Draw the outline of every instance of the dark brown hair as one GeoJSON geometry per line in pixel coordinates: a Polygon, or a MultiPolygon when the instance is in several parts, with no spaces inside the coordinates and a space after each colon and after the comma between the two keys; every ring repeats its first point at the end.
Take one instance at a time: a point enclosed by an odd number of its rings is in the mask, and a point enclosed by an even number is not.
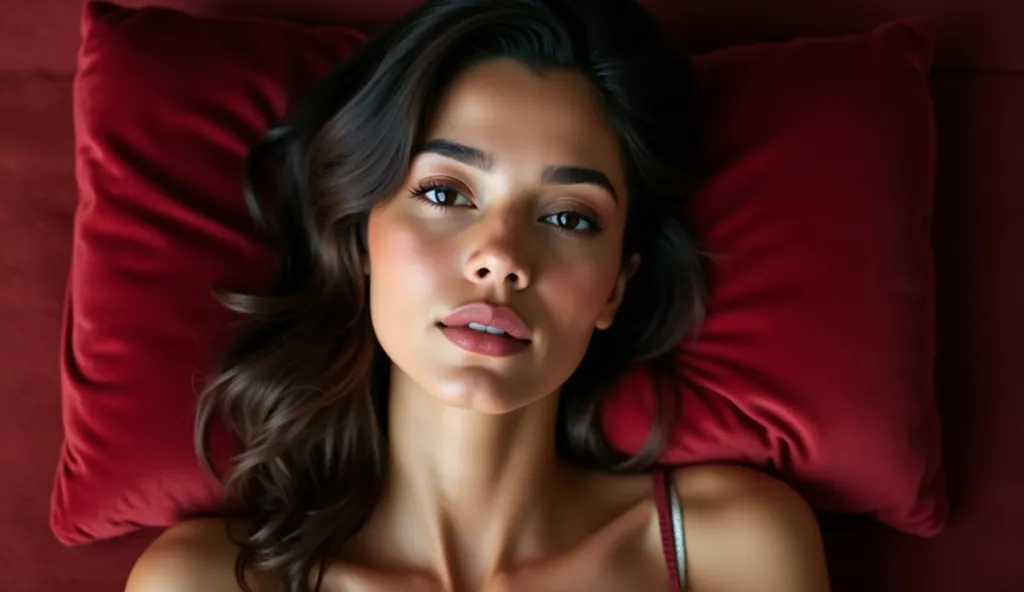
{"type": "Polygon", "coordinates": [[[368,283],[363,273],[368,213],[397,192],[441,89],[471,63],[492,58],[512,58],[538,71],[564,67],[585,75],[603,97],[606,115],[621,139],[630,197],[622,260],[637,252],[642,258],[611,329],[595,333],[580,366],[563,387],[558,420],[558,453],[569,462],[612,471],[639,471],[650,467],[664,446],[678,413],[679,383],[670,354],[678,343],[696,330],[703,316],[705,292],[700,252],[684,225],[683,208],[693,187],[699,140],[696,94],[689,59],[665,39],[652,16],[632,0],[435,0],[426,2],[377,35],[291,104],[285,119],[252,148],[246,163],[245,197],[253,215],[281,257],[276,278],[264,294],[223,294],[221,300],[246,320],[200,398],[196,424],[196,448],[204,464],[212,472],[206,436],[213,416],[221,415],[243,446],[224,479],[227,495],[240,497],[254,529],[241,541],[235,576],[245,590],[242,574],[248,566],[282,573],[288,592],[318,590],[327,560],[373,514],[386,470],[388,361],[376,341],[368,310],[368,283]],[[648,366],[658,394],[658,420],[645,446],[637,455],[627,456],[610,447],[602,429],[601,403],[609,385],[632,363],[648,366]],[[276,177],[276,191],[257,191],[268,176],[276,177]]]}

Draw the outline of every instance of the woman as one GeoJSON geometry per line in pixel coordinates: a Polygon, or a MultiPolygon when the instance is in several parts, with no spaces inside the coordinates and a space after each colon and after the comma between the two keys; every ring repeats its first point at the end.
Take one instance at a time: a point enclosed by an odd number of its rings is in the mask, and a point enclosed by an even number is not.
{"type": "Polygon", "coordinates": [[[662,38],[652,17],[631,0],[438,0],[427,2],[372,40],[307,94],[250,154],[247,194],[257,220],[270,226],[282,256],[279,275],[268,295],[226,297],[227,304],[250,317],[200,401],[197,447],[205,460],[205,434],[212,415],[222,414],[245,446],[225,482],[247,505],[245,521],[192,520],[170,528],[142,555],[129,578],[128,591],[493,590],[694,590],[698,592],[818,592],[829,586],[814,514],[792,490],[764,475],[737,467],[705,466],[649,472],[674,422],[679,378],[672,373],[671,352],[679,340],[694,333],[705,303],[699,254],[680,218],[697,156],[697,113],[689,63],[662,38]],[[612,449],[602,435],[600,406],[606,387],[630,364],[645,363],[657,378],[661,415],[645,449],[631,458],[612,449]],[[253,187],[271,170],[279,180],[275,222],[267,221],[253,187]]]}

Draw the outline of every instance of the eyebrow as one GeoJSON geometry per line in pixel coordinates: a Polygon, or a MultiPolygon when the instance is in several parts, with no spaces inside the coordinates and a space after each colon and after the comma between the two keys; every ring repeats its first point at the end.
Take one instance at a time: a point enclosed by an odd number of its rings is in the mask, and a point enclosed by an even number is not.
{"type": "MultiPolygon", "coordinates": [[[[418,154],[429,153],[436,154],[485,171],[491,171],[494,166],[494,157],[489,153],[474,147],[443,139],[434,139],[424,143],[418,154]]],[[[612,196],[613,200],[617,200],[618,196],[608,176],[597,170],[585,167],[567,165],[547,166],[542,175],[542,179],[545,183],[569,185],[574,184],[589,184],[598,186],[604,189],[612,196]]]]}

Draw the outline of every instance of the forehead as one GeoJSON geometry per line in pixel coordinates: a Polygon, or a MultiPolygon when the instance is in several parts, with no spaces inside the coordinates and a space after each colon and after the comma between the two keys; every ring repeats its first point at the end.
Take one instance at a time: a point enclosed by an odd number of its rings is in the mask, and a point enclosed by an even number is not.
{"type": "Polygon", "coordinates": [[[550,70],[539,73],[513,60],[498,59],[482,62],[470,67],[453,80],[441,95],[427,130],[427,140],[441,137],[474,146],[493,154],[498,165],[531,162],[538,165],[571,165],[588,166],[602,171],[615,181],[621,182],[622,168],[619,139],[605,116],[599,93],[582,74],[567,70],[550,70]]]}

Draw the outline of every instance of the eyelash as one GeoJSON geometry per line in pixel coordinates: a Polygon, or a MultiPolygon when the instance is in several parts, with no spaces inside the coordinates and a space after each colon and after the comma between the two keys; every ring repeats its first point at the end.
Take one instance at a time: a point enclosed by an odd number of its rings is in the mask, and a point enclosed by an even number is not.
{"type": "MultiPolygon", "coordinates": [[[[458,205],[443,205],[427,198],[425,194],[431,191],[442,190],[452,191],[465,197],[463,193],[451,184],[435,181],[428,181],[420,184],[410,190],[411,196],[423,202],[427,205],[442,210],[454,207],[467,207],[458,205]]],[[[603,232],[604,228],[592,217],[575,210],[563,210],[544,217],[546,219],[565,214],[575,215],[591,227],[585,230],[576,230],[552,224],[555,230],[572,236],[587,235],[595,236],[603,232]]]]}

